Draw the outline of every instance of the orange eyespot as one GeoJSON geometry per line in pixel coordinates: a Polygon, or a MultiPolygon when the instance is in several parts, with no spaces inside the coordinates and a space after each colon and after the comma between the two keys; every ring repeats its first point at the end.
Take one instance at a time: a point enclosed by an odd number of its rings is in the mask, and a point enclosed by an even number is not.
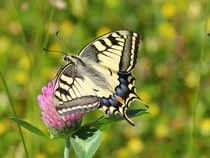
{"type": "Polygon", "coordinates": [[[116,96],[117,101],[121,103],[122,104],[124,104],[124,99],[119,96],[116,96]]]}

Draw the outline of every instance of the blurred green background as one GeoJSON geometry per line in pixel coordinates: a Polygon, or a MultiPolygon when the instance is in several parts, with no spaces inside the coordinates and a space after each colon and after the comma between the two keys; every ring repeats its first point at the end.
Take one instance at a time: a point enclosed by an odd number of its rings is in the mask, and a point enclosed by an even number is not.
{"type": "MultiPolygon", "coordinates": [[[[138,63],[134,72],[136,79],[137,93],[150,107],[150,113],[133,119],[136,125],[132,127],[125,121],[113,124],[107,132],[103,132],[103,138],[102,143],[94,157],[107,158],[189,158],[193,157],[206,158],[210,156],[210,68],[210,38],[202,36],[210,27],[210,18],[207,14],[208,0],[102,0],[67,0],[26,1],[22,0],[1,0],[0,5],[0,69],[7,83],[18,116],[48,133],[42,121],[36,97],[41,93],[41,88],[46,85],[56,74],[62,63],[61,54],[53,52],[44,52],[42,48],[65,51],[69,53],[77,53],[88,43],[100,35],[113,30],[126,29],[140,33],[143,37],[139,53],[138,63]],[[55,35],[59,30],[61,41],[55,35]],[[200,87],[198,82],[201,74],[200,87]]],[[[20,158],[25,157],[23,145],[16,124],[10,120],[13,114],[3,82],[0,80],[0,158],[20,158]]],[[[65,140],[60,139],[52,140],[42,138],[23,129],[24,136],[30,157],[37,158],[62,157],[65,140]]],[[[98,112],[87,114],[87,119],[97,116],[98,112]]],[[[134,105],[140,107],[143,105],[135,101],[134,105]]],[[[71,149],[71,156],[75,157],[73,152],[71,149]]]]}

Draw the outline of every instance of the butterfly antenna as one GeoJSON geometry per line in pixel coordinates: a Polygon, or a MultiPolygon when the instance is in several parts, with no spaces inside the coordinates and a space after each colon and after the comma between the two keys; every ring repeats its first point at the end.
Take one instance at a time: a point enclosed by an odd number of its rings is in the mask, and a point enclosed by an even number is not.
{"type": "Polygon", "coordinates": [[[60,31],[57,31],[56,34],[57,39],[58,37],[59,42],[62,46],[63,49],[64,47],[64,51],[50,50],[46,48],[44,48],[42,49],[46,52],[57,52],[63,54],[65,57],[67,55],[66,50],[66,48],[64,44],[63,40],[59,35],[60,31]]]}
{"type": "Polygon", "coordinates": [[[58,39],[60,44],[61,44],[62,48],[64,48],[64,52],[63,54],[66,55],[68,53],[64,53],[66,52],[67,52],[66,45],[64,43],[63,38],[61,38],[60,33],[60,31],[58,31],[57,30],[56,35],[58,39]]]}
{"type": "Polygon", "coordinates": [[[48,52],[56,52],[60,53],[64,55],[66,55],[66,53],[62,51],[52,50],[45,48],[43,48],[43,51],[48,52]]]}

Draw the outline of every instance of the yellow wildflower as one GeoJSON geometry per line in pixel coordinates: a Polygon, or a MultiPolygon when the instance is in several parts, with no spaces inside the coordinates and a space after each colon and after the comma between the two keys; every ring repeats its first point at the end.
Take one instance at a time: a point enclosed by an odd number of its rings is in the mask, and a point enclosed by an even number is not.
{"type": "Polygon", "coordinates": [[[144,146],[143,142],[142,141],[142,140],[137,137],[133,137],[135,138],[132,138],[129,140],[127,145],[130,150],[131,150],[133,154],[133,151],[135,153],[139,153],[143,150],[144,146]]]}
{"type": "Polygon", "coordinates": [[[28,83],[29,80],[29,76],[27,71],[18,71],[15,76],[16,81],[19,83],[24,85],[28,83]]]}
{"type": "Polygon", "coordinates": [[[205,136],[209,136],[210,134],[210,118],[206,118],[202,120],[200,124],[200,131],[201,135],[205,136]]]}
{"type": "Polygon", "coordinates": [[[104,26],[100,28],[99,29],[96,34],[96,36],[100,36],[105,34],[111,31],[110,28],[109,28],[105,26],[104,26]]]}
{"type": "Polygon", "coordinates": [[[18,62],[18,66],[19,65],[21,69],[28,70],[30,69],[30,61],[28,61],[32,59],[29,59],[27,55],[25,54],[26,55],[22,55],[22,56],[18,62]]]}
{"type": "Polygon", "coordinates": [[[172,24],[165,22],[166,23],[162,23],[159,27],[158,30],[161,36],[166,37],[164,38],[171,39],[169,40],[175,39],[176,33],[175,29],[172,24]]]}
{"type": "Polygon", "coordinates": [[[159,108],[158,104],[154,103],[150,103],[152,104],[149,104],[149,111],[151,115],[151,116],[155,117],[156,116],[160,113],[160,106],[159,108]]]}
{"type": "Polygon", "coordinates": [[[116,152],[114,157],[127,158],[129,157],[129,152],[128,154],[127,148],[123,147],[118,150],[116,152]]]}
{"type": "Polygon", "coordinates": [[[161,138],[162,139],[168,136],[169,134],[169,129],[167,125],[163,123],[159,123],[159,125],[158,123],[155,129],[155,135],[157,138],[161,138]]]}
{"type": "MultiPolygon", "coordinates": [[[[207,20],[207,30],[209,30],[210,30],[210,16],[207,20]]],[[[209,32],[210,31],[208,31],[208,32],[209,32]]]]}
{"type": "Polygon", "coordinates": [[[8,119],[1,119],[0,122],[0,135],[1,135],[11,129],[12,125],[11,121],[8,119]]]}
{"type": "Polygon", "coordinates": [[[64,21],[65,22],[61,23],[60,28],[62,35],[63,36],[68,36],[73,32],[75,27],[73,23],[70,21],[66,21],[68,20],[64,21]]]}
{"type": "Polygon", "coordinates": [[[197,77],[195,73],[193,72],[191,72],[184,78],[185,84],[188,88],[194,88],[197,84],[197,77]]]}
{"type": "Polygon", "coordinates": [[[48,158],[46,157],[48,156],[43,153],[38,153],[35,158],[48,158]]]}
{"type": "MultiPolygon", "coordinates": [[[[61,44],[60,46],[59,42],[55,41],[57,42],[54,42],[50,44],[48,49],[54,51],[62,51],[63,50],[61,44]]],[[[53,53],[49,53],[49,55],[56,58],[56,59],[60,59],[61,55],[62,54],[55,52],[51,52],[53,53]]]]}
{"type": "Polygon", "coordinates": [[[150,99],[151,101],[151,96],[148,92],[144,91],[140,91],[142,92],[138,92],[138,96],[141,98],[143,102],[148,103],[149,103],[150,99]]]}
{"type": "Polygon", "coordinates": [[[165,3],[161,9],[161,12],[164,17],[168,18],[172,18],[176,13],[176,9],[174,5],[172,3],[168,2],[166,3],[165,3]]]}

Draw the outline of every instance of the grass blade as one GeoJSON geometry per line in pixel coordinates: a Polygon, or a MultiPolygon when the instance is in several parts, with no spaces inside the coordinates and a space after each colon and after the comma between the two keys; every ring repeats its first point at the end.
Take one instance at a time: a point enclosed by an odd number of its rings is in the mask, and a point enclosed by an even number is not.
{"type": "Polygon", "coordinates": [[[11,120],[13,120],[15,122],[19,125],[23,127],[31,132],[43,137],[48,138],[50,138],[45,134],[40,130],[40,129],[25,121],[18,118],[11,118],[11,120]]]}
{"type": "MultiPolygon", "coordinates": [[[[15,109],[14,106],[13,101],[12,103],[12,98],[10,94],[9,90],[3,75],[0,69],[0,76],[6,91],[7,96],[11,107],[14,115],[14,118],[17,118],[17,114],[15,109]]],[[[29,156],[25,141],[24,136],[23,138],[23,134],[21,128],[19,124],[17,124],[20,135],[22,140],[25,152],[27,158],[29,158],[29,156]]]]}

